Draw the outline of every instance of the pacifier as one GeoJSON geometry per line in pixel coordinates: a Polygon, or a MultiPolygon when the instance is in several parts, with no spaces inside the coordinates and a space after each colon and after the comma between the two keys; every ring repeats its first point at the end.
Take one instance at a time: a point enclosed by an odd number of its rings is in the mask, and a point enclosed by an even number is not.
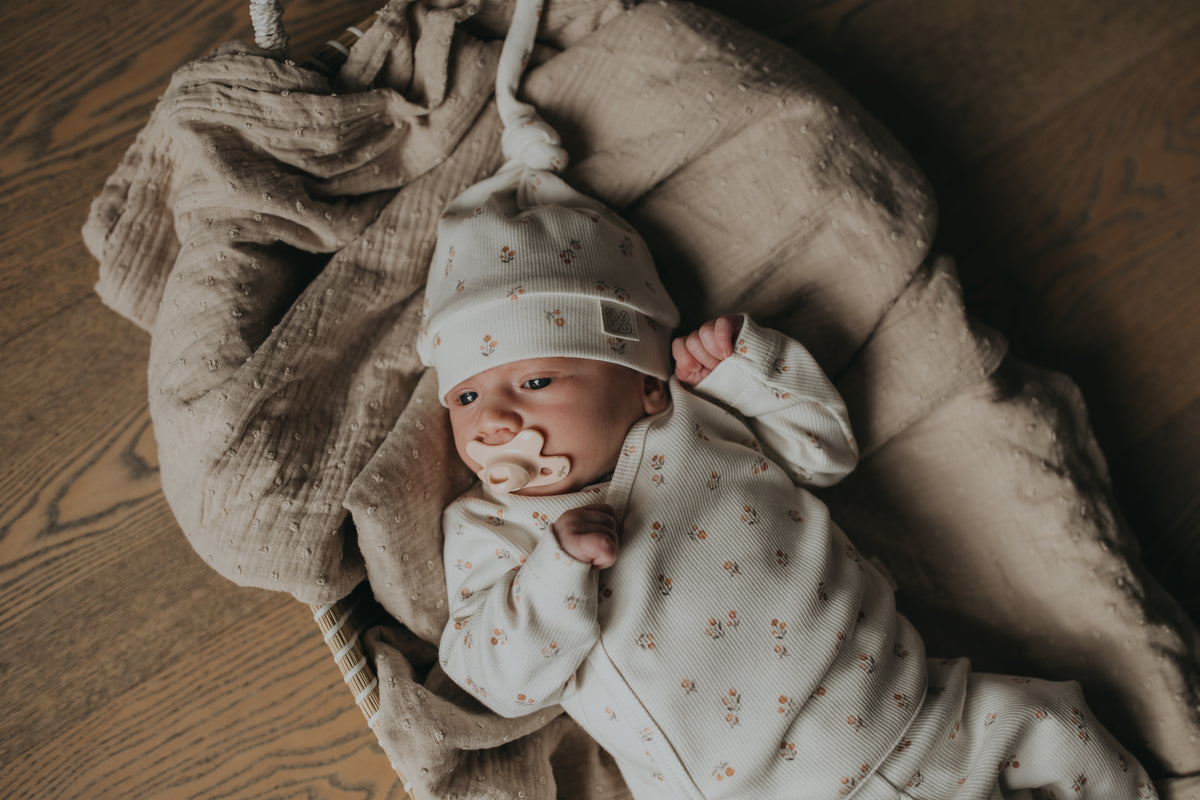
{"type": "Polygon", "coordinates": [[[467,442],[465,449],[467,455],[483,466],[476,474],[485,485],[496,491],[506,493],[553,483],[565,477],[570,471],[570,459],[566,456],[543,456],[540,451],[545,442],[542,434],[532,429],[524,429],[507,442],[497,445],[488,445],[479,441],[467,442]]]}

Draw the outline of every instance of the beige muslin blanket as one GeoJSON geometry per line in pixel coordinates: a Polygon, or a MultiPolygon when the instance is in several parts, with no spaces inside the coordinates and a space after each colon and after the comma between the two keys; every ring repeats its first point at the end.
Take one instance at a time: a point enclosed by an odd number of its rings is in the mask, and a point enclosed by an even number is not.
{"type": "MultiPolygon", "coordinates": [[[[413,348],[437,218],[447,200],[500,164],[500,123],[489,98],[508,9],[503,2],[451,5],[393,0],[333,80],[238,45],[181,68],[142,132],[94,204],[83,234],[101,266],[97,290],[106,303],[151,333],[150,401],[167,497],[196,552],[229,579],[319,602],[341,598],[364,579],[397,622],[369,632],[384,705],[375,732],[419,797],[624,797],[612,763],[565,717],[498,718],[450,684],[437,666],[435,644],[446,620],[439,512],[471,479],[450,448],[446,421],[413,348]]],[[[1200,773],[1200,650],[1196,630],[1139,565],[1134,537],[1120,523],[1078,393],[1065,378],[1006,359],[1004,342],[965,314],[952,262],[930,254],[936,207],[924,179],[885,131],[798,54],[694,5],[656,1],[628,8],[618,0],[549,0],[536,57],[521,90],[560,133],[573,160],[565,178],[625,214],[644,234],[688,324],[725,310],[744,310],[806,342],[849,402],[865,457],[854,475],[824,496],[848,535],[887,566],[898,584],[900,606],[925,634],[930,654],[973,657],[977,668],[1081,680],[1098,714],[1161,777],[1200,773]]],[[[1175,797],[1195,796],[1196,779],[1163,783],[1175,797]]]]}

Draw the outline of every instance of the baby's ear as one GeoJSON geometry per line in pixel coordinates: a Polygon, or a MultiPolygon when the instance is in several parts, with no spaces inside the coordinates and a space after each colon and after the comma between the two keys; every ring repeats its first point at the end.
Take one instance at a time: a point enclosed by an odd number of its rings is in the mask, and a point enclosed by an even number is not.
{"type": "Polygon", "coordinates": [[[662,380],[652,376],[644,376],[644,408],[647,415],[657,414],[665,410],[669,402],[669,397],[666,385],[662,380]]]}

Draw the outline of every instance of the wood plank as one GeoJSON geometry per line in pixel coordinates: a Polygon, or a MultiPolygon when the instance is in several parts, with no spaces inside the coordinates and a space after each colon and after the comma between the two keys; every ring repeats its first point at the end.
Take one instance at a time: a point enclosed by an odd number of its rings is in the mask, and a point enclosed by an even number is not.
{"type": "MultiPolygon", "coordinates": [[[[20,47],[0,52],[0,74],[6,75],[6,115],[0,132],[0,217],[9,223],[0,227],[0,247],[11,256],[0,262],[0,295],[8,299],[8,312],[0,318],[0,342],[9,341],[59,306],[89,295],[95,279],[95,262],[83,247],[78,232],[86,218],[89,204],[144,123],[175,69],[204,54],[223,41],[251,39],[245,0],[209,0],[167,12],[154,3],[81,6],[65,26],[62,19],[29,8],[16,16],[25,35],[19,38],[20,47]],[[38,230],[55,230],[65,234],[47,242],[38,230]],[[64,186],[74,189],[64,198],[64,186]]],[[[345,4],[289,3],[285,19],[295,22],[291,35],[296,53],[312,52],[321,41],[376,9],[378,4],[357,0],[345,4]]]]}
{"type": "MultiPolygon", "coordinates": [[[[32,656],[8,660],[0,690],[0,762],[14,770],[0,782],[18,796],[42,797],[51,784],[56,796],[126,796],[126,790],[160,797],[195,790],[196,796],[256,796],[273,787],[333,796],[364,783],[356,774],[373,775],[381,788],[395,780],[337,673],[306,608],[287,597],[234,587],[203,564],[183,538],[158,488],[156,453],[146,408],[143,351],[132,382],[115,372],[104,373],[93,394],[66,393],[41,414],[62,421],[63,436],[43,447],[35,438],[16,450],[18,462],[6,467],[0,521],[0,587],[9,599],[0,610],[0,633],[7,652],[32,656]],[[312,674],[291,678],[323,696],[331,711],[328,720],[309,719],[310,697],[300,702],[263,692],[262,682],[277,683],[272,671],[298,659],[286,647],[303,651],[312,674]],[[234,770],[181,778],[177,768],[189,762],[227,761],[260,735],[259,753],[267,762],[251,761],[234,770]],[[225,687],[230,711],[212,720],[213,731],[195,734],[197,720],[209,721],[218,688],[184,706],[163,696],[197,684],[225,687]],[[249,641],[278,656],[253,659],[254,681],[246,680],[236,635],[248,619],[257,624],[264,609],[272,609],[249,641]],[[154,742],[161,711],[177,714],[192,738],[170,738],[174,750],[167,757],[154,742]],[[85,770],[67,769],[47,751],[88,763],[85,770]],[[278,705],[266,730],[257,703],[278,705]],[[165,756],[173,766],[167,776],[159,760],[165,756]],[[138,716],[119,709],[133,702],[138,716]]],[[[49,355],[13,372],[26,382],[70,385],[71,377],[52,373],[65,359],[52,346],[80,349],[81,342],[105,344],[101,337],[75,335],[66,325],[44,325],[36,330],[63,334],[57,340],[29,342],[18,350],[49,355]]],[[[124,327],[126,336],[142,336],[92,300],[94,320],[124,327]]],[[[36,394],[23,386],[21,397],[36,394]]]]}
{"type": "MultiPolygon", "coordinates": [[[[45,480],[46,473],[62,470],[63,464],[96,438],[108,435],[114,420],[122,419],[130,409],[147,405],[146,366],[149,349],[148,336],[104,307],[93,294],[43,319],[36,327],[0,347],[0,369],[6,377],[6,390],[21,402],[0,405],[0,448],[7,454],[0,466],[0,502],[9,510],[19,496],[45,480]]],[[[0,513],[6,525],[10,511],[0,513]]]]}
{"type": "Polygon", "coordinates": [[[160,492],[153,442],[144,398],[123,413],[111,408],[112,428],[103,428],[95,418],[83,429],[95,436],[89,443],[68,442],[77,449],[73,458],[51,457],[39,469],[27,461],[22,472],[38,480],[26,483],[26,494],[17,502],[4,501],[1,532],[0,587],[9,599],[0,610],[0,633],[9,652],[32,655],[11,661],[0,686],[0,703],[8,711],[0,720],[0,761],[9,761],[14,752],[53,733],[70,721],[91,714],[101,702],[127,690],[189,652],[196,641],[234,625],[244,614],[245,597],[200,562],[185,540],[160,492]],[[193,616],[198,604],[206,609],[202,617],[193,616]]]}
{"type": "MultiPolygon", "coordinates": [[[[100,704],[74,724],[57,727],[38,738],[38,746],[3,761],[5,796],[16,798],[170,797],[175,798],[314,796],[328,798],[400,796],[390,765],[347,693],[306,608],[291,599],[258,591],[226,591],[240,599],[244,613],[238,625],[190,642],[189,650],[165,665],[165,669],[100,704]]],[[[197,597],[196,613],[203,614],[207,606],[197,597]]]]}
{"type": "MultiPolygon", "coordinates": [[[[0,298],[0,371],[6,380],[0,423],[0,584],[9,598],[0,610],[4,679],[0,689],[0,793],[7,797],[389,795],[397,781],[348,694],[306,608],[289,597],[236,588],[203,564],[183,538],[159,490],[155,446],[146,410],[147,335],[102,306],[92,291],[97,266],[78,236],[90,202],[139,130],[174,69],[224,40],[249,35],[244,0],[207,0],[169,11],[151,2],[98,6],[71,2],[49,10],[34,4],[6,4],[0,14],[23,33],[0,56],[0,68],[9,80],[0,133],[0,298]]],[[[365,4],[288,3],[299,18],[292,39],[307,48],[366,13],[365,4]]]]}

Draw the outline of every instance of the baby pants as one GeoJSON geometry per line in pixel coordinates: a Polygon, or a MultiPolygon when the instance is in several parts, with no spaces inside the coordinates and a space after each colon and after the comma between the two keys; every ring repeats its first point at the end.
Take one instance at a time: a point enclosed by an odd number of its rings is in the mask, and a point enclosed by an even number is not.
{"type": "Polygon", "coordinates": [[[923,708],[896,749],[861,786],[846,789],[858,800],[995,800],[999,798],[1068,798],[1118,800],[1156,797],[1155,789],[1137,760],[1123,749],[1087,709],[1078,684],[969,672],[969,662],[929,660],[929,693],[923,708]]]}

